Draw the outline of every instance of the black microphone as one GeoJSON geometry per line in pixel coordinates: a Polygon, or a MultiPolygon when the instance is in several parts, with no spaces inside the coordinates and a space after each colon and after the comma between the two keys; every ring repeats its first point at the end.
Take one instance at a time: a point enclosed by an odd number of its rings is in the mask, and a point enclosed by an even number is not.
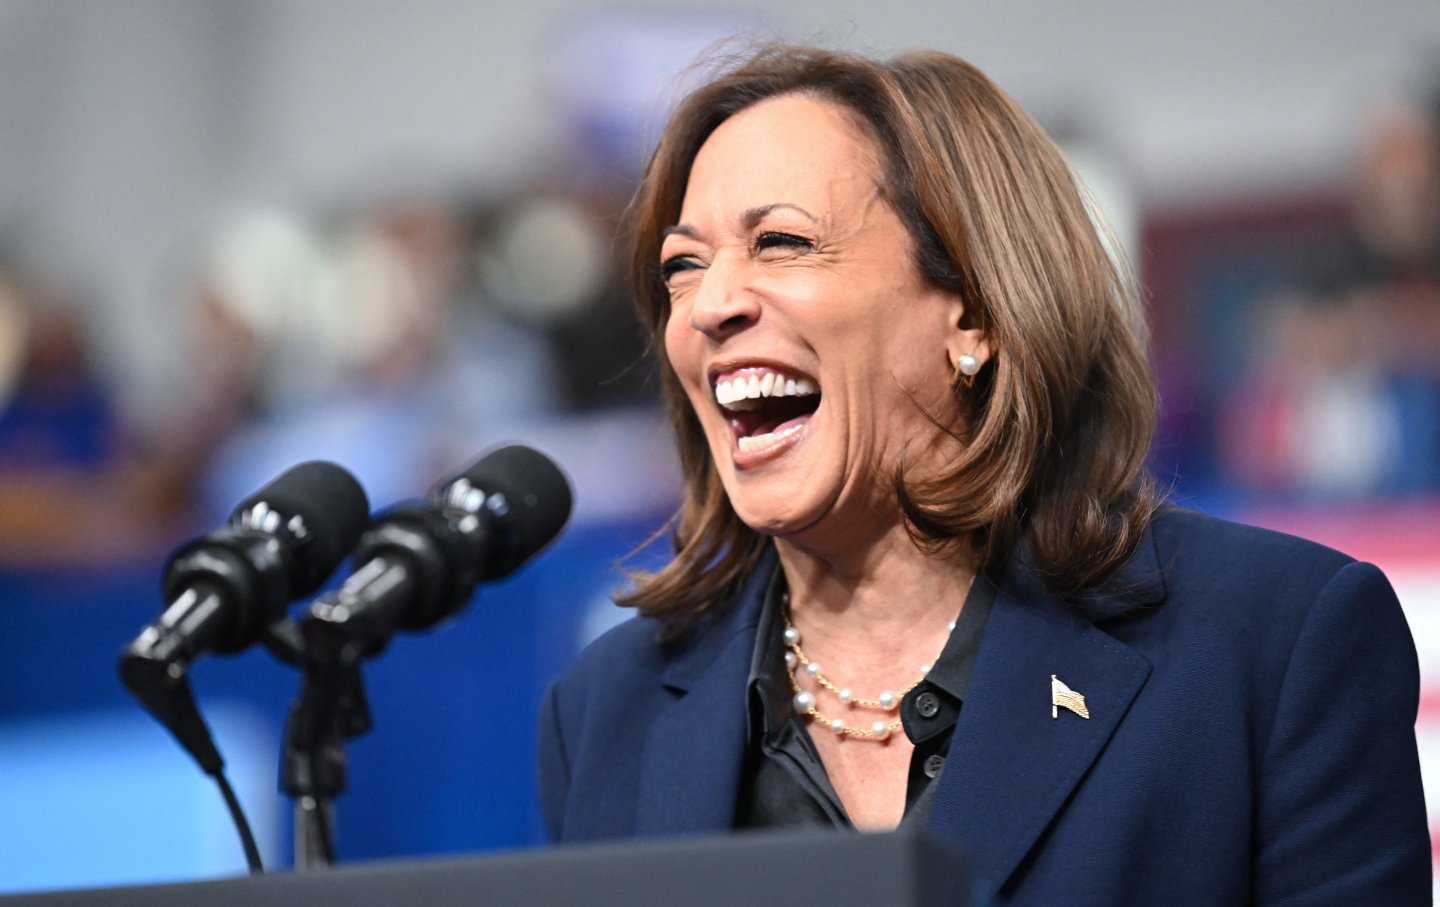
{"type": "Polygon", "coordinates": [[[203,651],[234,653],[255,642],[266,627],[282,618],[290,602],[315,592],[355,546],[368,522],[369,501],[359,483],[343,467],[314,460],[288,470],[236,507],[225,527],[183,545],[171,557],[164,572],[163,593],[169,604],[161,616],[141,632],[121,656],[121,673],[127,685],[144,684],[156,671],[171,675],[182,672],[203,651]]]}
{"type": "Polygon", "coordinates": [[[190,662],[203,652],[234,653],[258,640],[267,627],[283,618],[289,603],[316,590],[351,551],[368,522],[369,501],[360,485],[345,469],[330,463],[313,461],[292,468],[237,506],[226,526],[180,547],[171,557],[164,572],[164,598],[170,603],[157,620],[145,628],[122,653],[118,666],[122,681],[149,711],[178,738],[208,773],[216,774],[222,765],[184,679],[190,662]]]}
{"type": "Polygon", "coordinates": [[[317,460],[293,467],[239,505],[224,527],[184,545],[172,555],[164,572],[163,590],[169,604],[159,619],[146,627],[122,653],[119,664],[120,678],[148,711],[169,730],[206,773],[215,778],[235,822],[252,872],[264,870],[253,834],[223,770],[224,763],[197,706],[187,678],[189,663],[204,651],[234,653],[258,640],[268,627],[281,621],[291,600],[314,593],[353,548],[368,521],[369,502],[359,483],[343,468],[317,460]]]}
{"type": "Polygon", "coordinates": [[[301,628],[308,642],[331,646],[334,655],[349,662],[378,653],[396,629],[422,629],[461,610],[479,582],[507,576],[551,541],[567,521],[572,502],[569,484],[556,465],[544,455],[520,444],[497,449],[433,488],[427,501],[403,505],[381,515],[362,536],[354,556],[355,571],[338,591],[316,601],[301,628]]]}

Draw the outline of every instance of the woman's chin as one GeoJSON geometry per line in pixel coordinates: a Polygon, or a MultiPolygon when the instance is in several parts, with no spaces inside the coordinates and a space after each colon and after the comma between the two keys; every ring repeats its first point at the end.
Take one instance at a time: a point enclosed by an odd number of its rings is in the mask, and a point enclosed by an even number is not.
{"type": "Polygon", "coordinates": [[[759,489],[748,489],[745,494],[731,496],[731,504],[739,518],[754,531],[773,537],[791,537],[802,534],[822,518],[824,507],[810,505],[802,492],[798,492],[792,482],[784,486],[758,493],[759,489]]]}
{"type": "Polygon", "coordinates": [[[748,506],[736,506],[736,513],[744,523],[756,532],[773,537],[785,537],[803,530],[808,523],[794,512],[793,506],[787,506],[782,508],[766,506],[762,504],[755,504],[748,506]]]}

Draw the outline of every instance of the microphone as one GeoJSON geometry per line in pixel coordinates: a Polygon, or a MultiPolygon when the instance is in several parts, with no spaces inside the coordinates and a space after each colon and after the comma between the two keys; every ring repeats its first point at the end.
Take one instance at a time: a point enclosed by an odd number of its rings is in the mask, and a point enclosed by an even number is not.
{"type": "Polygon", "coordinates": [[[427,501],[402,505],[380,516],[363,535],[355,552],[353,573],[338,591],[316,601],[302,627],[308,642],[330,645],[334,654],[349,662],[379,653],[396,629],[424,629],[461,610],[480,581],[502,578],[515,570],[554,539],[569,517],[573,498],[566,478],[549,458],[530,448],[514,444],[494,451],[432,488],[427,501]]]}
{"type": "Polygon", "coordinates": [[[148,711],[167,728],[207,774],[215,778],[237,828],[251,872],[263,872],[259,850],[239,802],[224,773],[224,763],[196,703],[186,674],[191,661],[204,651],[235,652],[258,640],[269,626],[280,622],[290,601],[315,591],[353,548],[367,522],[369,506],[364,490],[345,469],[330,463],[315,461],[293,467],[239,505],[224,527],[184,545],[172,555],[164,572],[163,589],[168,605],[160,618],[145,628],[122,653],[119,664],[120,678],[148,711]]]}
{"type": "Polygon", "coordinates": [[[237,506],[225,527],[183,545],[171,557],[164,571],[163,594],[169,605],[122,653],[119,669],[123,682],[140,698],[183,677],[191,661],[205,651],[234,653],[257,641],[267,627],[283,618],[290,601],[315,592],[355,545],[368,522],[369,500],[352,474],[332,463],[313,461],[293,467],[237,506]]]}

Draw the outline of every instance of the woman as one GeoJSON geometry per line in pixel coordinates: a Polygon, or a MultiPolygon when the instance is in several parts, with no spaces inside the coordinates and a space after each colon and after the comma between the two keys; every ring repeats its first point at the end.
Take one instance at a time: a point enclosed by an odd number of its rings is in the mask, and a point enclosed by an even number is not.
{"type": "Polygon", "coordinates": [[[1142,473],[1155,407],[1137,295],[1097,234],[1074,178],[1044,131],[981,74],[953,56],[917,52],[886,63],[806,48],[768,47],[687,97],[668,126],[632,206],[633,272],[640,312],[654,336],[687,481],[672,563],[626,597],[643,615],[598,641],[550,692],[542,716],[541,791],[551,835],[561,841],[798,824],[881,829],[920,823],[966,848],[982,899],[1029,904],[1429,903],[1429,851],[1413,731],[1419,685],[1414,649],[1394,595],[1378,570],[1306,542],[1157,506],[1142,473]]]}

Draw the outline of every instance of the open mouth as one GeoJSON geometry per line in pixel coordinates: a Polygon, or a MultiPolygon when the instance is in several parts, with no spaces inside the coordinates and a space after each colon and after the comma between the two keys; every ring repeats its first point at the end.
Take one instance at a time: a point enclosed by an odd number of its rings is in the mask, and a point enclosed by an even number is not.
{"type": "Polygon", "coordinates": [[[715,398],[724,411],[737,440],[738,449],[745,453],[757,452],[777,445],[786,438],[798,431],[816,410],[821,399],[818,384],[812,378],[763,367],[741,369],[717,375],[713,381],[715,398]]]}

